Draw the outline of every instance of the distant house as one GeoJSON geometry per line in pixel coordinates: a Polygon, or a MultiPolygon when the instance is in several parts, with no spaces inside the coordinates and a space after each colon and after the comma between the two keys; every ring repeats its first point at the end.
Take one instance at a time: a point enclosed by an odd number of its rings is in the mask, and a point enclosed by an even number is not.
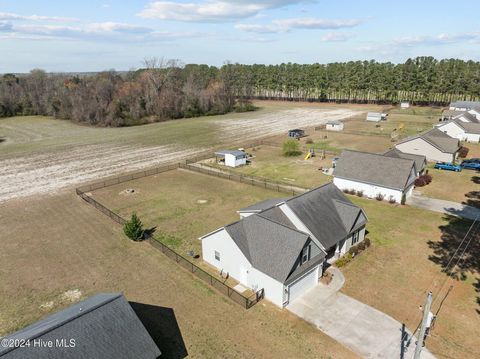
{"type": "Polygon", "coordinates": [[[480,122],[475,115],[469,112],[464,112],[462,113],[457,115],[452,118],[454,120],[459,120],[463,122],[478,123],[480,122]]]}
{"type": "Polygon", "coordinates": [[[394,147],[404,153],[407,153],[425,156],[428,161],[449,162],[455,161],[460,145],[459,140],[453,138],[436,128],[428,131],[414,136],[408,137],[402,140],[395,145],[394,147]]]}
{"type": "Polygon", "coordinates": [[[353,190],[362,192],[363,195],[370,198],[375,198],[380,195],[386,200],[391,200],[400,203],[412,194],[414,184],[417,174],[414,160],[356,151],[344,150],[336,163],[333,175],[334,177],[333,183],[342,190],[353,190]]]}
{"type": "Polygon", "coordinates": [[[403,109],[408,109],[410,106],[410,102],[404,101],[403,100],[400,104],[400,108],[403,109]]]}
{"type": "Polygon", "coordinates": [[[427,161],[425,156],[424,155],[420,155],[404,153],[399,150],[395,148],[393,148],[384,153],[383,152],[383,156],[395,158],[400,158],[412,160],[415,162],[416,175],[419,176],[423,173],[427,164],[427,161]]]}
{"type": "Polygon", "coordinates": [[[301,129],[293,129],[288,131],[288,137],[292,138],[296,138],[297,139],[305,136],[305,131],[301,129]]]}
{"type": "Polygon", "coordinates": [[[334,184],[330,183],[294,197],[264,201],[241,210],[241,219],[200,238],[202,242],[203,260],[238,281],[243,285],[254,290],[264,289],[265,298],[280,307],[284,307],[303,295],[307,291],[316,286],[323,272],[325,261],[330,258],[337,258],[348,251],[351,246],[363,241],[367,217],[361,208],[354,205],[334,184]]]}
{"type": "Polygon", "coordinates": [[[109,359],[135,358],[142,359],[156,359],[162,354],[128,302],[122,294],[98,294],[47,317],[25,328],[5,337],[6,341],[2,341],[0,345],[0,358],[5,359],[36,359],[40,358],[57,359],[69,358],[74,359],[96,358],[109,359]],[[30,341],[30,346],[2,346],[10,340],[15,341],[30,341]],[[35,346],[34,343],[50,343],[54,345],[35,346]]]}
{"type": "Polygon", "coordinates": [[[447,121],[451,120],[455,117],[459,115],[461,115],[467,111],[462,111],[452,110],[448,109],[450,110],[444,110],[442,113],[442,121],[447,121]]]}
{"type": "Polygon", "coordinates": [[[384,114],[376,112],[368,112],[367,115],[366,119],[367,121],[378,122],[382,120],[386,119],[386,114],[384,114]]]}
{"type": "Polygon", "coordinates": [[[341,131],[344,129],[344,125],[343,122],[335,120],[331,120],[326,123],[326,130],[331,131],[341,131]]]}
{"type": "Polygon", "coordinates": [[[453,120],[436,125],[436,128],[453,138],[463,141],[476,143],[480,143],[480,123],[464,122],[460,120],[453,120]]]}
{"type": "Polygon", "coordinates": [[[244,165],[246,165],[247,161],[247,155],[244,151],[238,150],[224,150],[226,151],[221,151],[215,152],[215,155],[217,162],[229,167],[238,167],[244,165]]]}
{"type": "Polygon", "coordinates": [[[473,115],[478,119],[476,120],[480,120],[480,102],[478,101],[457,101],[451,103],[449,109],[451,110],[464,111],[469,113],[473,115]]]}

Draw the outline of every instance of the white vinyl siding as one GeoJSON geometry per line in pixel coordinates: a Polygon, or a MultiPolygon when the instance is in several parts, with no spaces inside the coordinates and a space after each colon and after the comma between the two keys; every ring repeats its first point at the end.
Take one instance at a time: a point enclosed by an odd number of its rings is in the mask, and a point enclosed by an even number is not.
{"type": "Polygon", "coordinates": [[[300,297],[304,294],[310,289],[316,286],[318,282],[318,275],[319,267],[317,266],[312,270],[307,273],[292,283],[285,287],[284,305],[288,305],[300,297]]]}
{"type": "Polygon", "coordinates": [[[424,140],[420,138],[416,138],[406,142],[398,144],[394,147],[403,152],[418,155],[424,155],[428,161],[451,162],[454,160],[454,154],[450,153],[445,153],[441,151],[437,148],[424,140]]]}

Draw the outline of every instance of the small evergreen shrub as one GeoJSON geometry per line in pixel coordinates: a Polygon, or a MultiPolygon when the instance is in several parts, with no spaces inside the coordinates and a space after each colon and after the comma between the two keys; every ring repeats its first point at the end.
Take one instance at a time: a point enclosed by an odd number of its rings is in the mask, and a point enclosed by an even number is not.
{"type": "Polygon", "coordinates": [[[384,197],[384,195],[380,193],[378,193],[375,197],[375,199],[379,201],[383,201],[384,197]]]}
{"type": "Polygon", "coordinates": [[[359,197],[363,197],[363,191],[361,190],[357,190],[356,193],[357,196],[359,197]]]}
{"type": "Polygon", "coordinates": [[[367,248],[366,247],[365,241],[360,242],[357,246],[359,251],[363,251],[367,248]]]}
{"type": "Polygon", "coordinates": [[[123,229],[124,232],[127,237],[134,241],[140,241],[142,240],[144,236],[144,232],[143,225],[141,221],[138,217],[135,212],[131,215],[131,219],[125,222],[123,229]]]}
{"type": "Polygon", "coordinates": [[[347,254],[340,258],[335,262],[335,265],[339,268],[343,267],[349,262],[352,260],[352,255],[349,253],[347,253],[347,254]]]}

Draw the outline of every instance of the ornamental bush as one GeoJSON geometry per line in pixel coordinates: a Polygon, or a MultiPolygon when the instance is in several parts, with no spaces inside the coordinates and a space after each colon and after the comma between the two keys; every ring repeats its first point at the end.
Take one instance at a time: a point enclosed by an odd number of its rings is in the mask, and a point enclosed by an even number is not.
{"type": "Polygon", "coordinates": [[[140,241],[142,240],[144,236],[144,232],[143,225],[141,221],[136,214],[137,213],[133,213],[130,220],[126,221],[123,228],[125,235],[129,238],[134,241],[140,241]]]}

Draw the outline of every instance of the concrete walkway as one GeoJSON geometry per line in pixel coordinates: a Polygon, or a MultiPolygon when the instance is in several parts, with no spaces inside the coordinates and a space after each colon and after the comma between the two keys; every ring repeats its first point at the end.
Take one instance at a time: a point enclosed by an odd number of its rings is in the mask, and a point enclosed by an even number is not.
{"type": "Polygon", "coordinates": [[[456,216],[468,219],[475,220],[478,216],[480,219],[480,208],[478,208],[466,205],[460,203],[427,197],[416,191],[414,191],[411,197],[408,198],[406,202],[409,205],[419,208],[447,214],[456,216]]]}
{"type": "MultiPolygon", "coordinates": [[[[399,358],[412,359],[415,348],[416,337],[412,339],[410,346],[401,353],[402,324],[389,316],[342,293],[338,292],[344,280],[340,270],[332,268],[334,274],[332,282],[328,286],[320,284],[286,307],[288,310],[314,325],[323,332],[365,358],[382,358],[395,359],[399,358]]],[[[420,358],[431,359],[435,357],[425,347],[420,358]]]]}

